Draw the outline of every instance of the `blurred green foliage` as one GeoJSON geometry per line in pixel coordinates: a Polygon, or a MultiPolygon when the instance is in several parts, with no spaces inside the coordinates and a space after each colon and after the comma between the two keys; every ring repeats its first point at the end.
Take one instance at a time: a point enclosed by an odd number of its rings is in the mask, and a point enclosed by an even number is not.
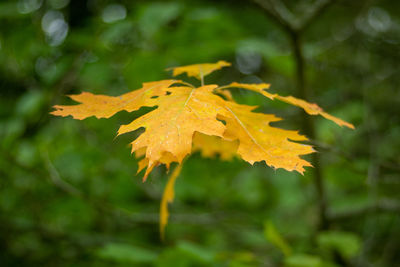
{"type": "MultiPolygon", "coordinates": [[[[264,81],[272,84],[271,91],[296,96],[294,72],[296,64],[289,40],[282,29],[251,1],[177,0],[173,1],[37,0],[2,0],[0,4],[0,266],[397,266],[400,261],[400,91],[397,87],[400,83],[400,3],[396,1],[335,1],[302,34],[308,84],[313,93],[312,99],[331,113],[355,124],[356,131],[343,129],[316,117],[317,140],[311,140],[320,154],[327,199],[330,230],[319,232],[317,226],[318,215],[312,167],[302,176],[281,170],[274,171],[263,164],[249,165],[237,159],[230,162],[202,158],[197,154],[188,159],[176,184],[176,200],[170,208],[171,216],[165,243],[160,242],[157,223],[159,203],[167,175],[162,167],[155,170],[146,183],[141,183],[141,174],[136,175],[137,165],[126,144],[140,133],[135,132],[114,139],[118,126],[143,113],[146,109],[107,120],[87,119],[83,121],[53,117],[48,114],[53,104],[72,103],[65,95],[87,91],[112,95],[117,95],[140,87],[141,83],[170,77],[165,69],[172,66],[228,60],[235,66],[211,75],[206,82],[224,84],[234,81],[254,83],[264,81]]],[[[266,100],[250,92],[238,90],[232,92],[239,102],[258,105],[258,111],[275,113],[287,119],[275,124],[286,129],[301,129],[301,114],[296,108],[266,100]]],[[[311,9],[315,1],[283,1],[293,13],[304,13],[311,9]]]]}

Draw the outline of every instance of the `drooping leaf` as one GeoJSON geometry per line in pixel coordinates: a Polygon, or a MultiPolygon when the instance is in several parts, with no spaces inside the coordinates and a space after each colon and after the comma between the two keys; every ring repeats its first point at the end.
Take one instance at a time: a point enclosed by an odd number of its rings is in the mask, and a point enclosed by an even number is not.
{"type": "Polygon", "coordinates": [[[173,76],[176,76],[185,73],[190,77],[194,77],[200,80],[207,75],[211,73],[224,67],[230,66],[231,64],[225,61],[220,60],[216,63],[212,63],[196,64],[178,67],[173,67],[166,70],[173,70],[173,76]]]}
{"type": "Polygon", "coordinates": [[[174,184],[180,173],[182,168],[182,163],[175,168],[173,172],[169,178],[165,187],[160,206],[160,235],[162,240],[164,240],[165,232],[165,228],[167,224],[169,215],[168,208],[168,203],[172,203],[174,198],[174,184]]]}

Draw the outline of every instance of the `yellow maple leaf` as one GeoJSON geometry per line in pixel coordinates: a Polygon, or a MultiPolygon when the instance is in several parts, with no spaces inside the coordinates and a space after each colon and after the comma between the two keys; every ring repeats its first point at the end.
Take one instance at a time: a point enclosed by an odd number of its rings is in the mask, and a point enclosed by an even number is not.
{"type": "Polygon", "coordinates": [[[194,77],[200,80],[201,80],[207,75],[211,73],[224,67],[232,65],[228,62],[224,61],[221,60],[216,63],[212,63],[196,64],[184,66],[168,68],[167,70],[173,70],[173,76],[176,76],[185,73],[190,77],[194,77]]]}
{"type": "Polygon", "coordinates": [[[185,86],[168,88],[169,94],[155,98],[158,108],[140,117],[129,124],[121,126],[118,131],[118,135],[133,131],[143,127],[145,128],[145,132],[132,142],[132,152],[145,147],[146,149],[146,159],[148,159],[148,170],[146,171],[145,178],[153,167],[161,162],[161,158],[168,152],[180,163],[187,155],[191,153],[193,133],[198,132],[208,135],[222,136],[225,129],[223,123],[217,120],[217,115],[225,112],[219,104],[222,99],[211,92],[217,87],[214,85],[208,85],[199,88],[183,87],[185,86]]]}

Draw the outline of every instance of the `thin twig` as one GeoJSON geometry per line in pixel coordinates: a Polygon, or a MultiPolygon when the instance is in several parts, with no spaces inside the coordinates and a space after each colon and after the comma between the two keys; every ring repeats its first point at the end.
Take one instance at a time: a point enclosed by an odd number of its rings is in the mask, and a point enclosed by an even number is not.
{"type": "Polygon", "coordinates": [[[64,191],[69,193],[69,194],[81,197],[83,196],[83,193],[75,187],[70,184],[61,178],[60,174],[51,161],[47,152],[47,151],[42,153],[42,157],[44,161],[45,165],[50,177],[51,181],[58,187],[64,191]]]}

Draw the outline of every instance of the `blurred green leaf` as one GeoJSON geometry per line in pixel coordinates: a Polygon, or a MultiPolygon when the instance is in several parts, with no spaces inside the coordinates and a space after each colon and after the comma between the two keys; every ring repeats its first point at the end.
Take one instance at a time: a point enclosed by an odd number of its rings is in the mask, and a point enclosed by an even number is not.
{"type": "Polygon", "coordinates": [[[189,242],[185,241],[181,241],[175,246],[164,250],[160,256],[157,261],[157,266],[209,266],[213,266],[214,260],[216,256],[214,252],[206,248],[196,244],[189,242]]]}
{"type": "Polygon", "coordinates": [[[161,27],[166,25],[169,22],[174,19],[180,14],[181,8],[180,4],[176,2],[168,2],[170,3],[162,2],[157,3],[153,3],[146,6],[142,11],[139,17],[139,27],[142,33],[146,39],[151,38],[161,27]]]}
{"type": "Polygon", "coordinates": [[[112,45],[118,45],[116,44],[125,45],[134,45],[138,40],[137,31],[135,26],[132,21],[122,21],[117,23],[108,25],[107,29],[103,32],[101,36],[101,40],[107,48],[111,49],[112,45]]]}
{"type": "Polygon", "coordinates": [[[217,255],[217,259],[222,262],[227,263],[227,266],[234,267],[242,267],[246,266],[247,267],[254,266],[258,266],[258,264],[256,256],[254,253],[247,251],[240,251],[236,252],[226,252],[220,253],[217,255]]]}
{"type": "Polygon", "coordinates": [[[215,254],[212,252],[204,248],[193,243],[182,241],[178,243],[177,248],[182,251],[188,254],[189,255],[191,255],[201,261],[206,262],[211,262],[215,258],[215,254]]]}
{"type": "Polygon", "coordinates": [[[18,138],[19,138],[25,129],[25,122],[22,118],[18,117],[14,118],[10,118],[9,120],[0,122],[0,135],[1,139],[0,144],[2,144],[2,146],[6,147],[9,145],[18,138]]]}
{"type": "Polygon", "coordinates": [[[150,263],[157,259],[157,254],[150,250],[135,246],[127,244],[117,243],[108,243],[103,247],[97,250],[96,253],[101,258],[109,260],[118,262],[135,263],[150,263]]]}
{"type": "Polygon", "coordinates": [[[288,267],[326,267],[323,264],[322,259],[317,256],[310,255],[304,254],[295,254],[290,256],[285,259],[285,266],[288,267]]]}
{"type": "Polygon", "coordinates": [[[18,99],[18,101],[16,105],[16,113],[20,116],[24,117],[25,118],[36,118],[40,116],[39,112],[42,107],[44,103],[45,97],[44,92],[39,90],[31,90],[18,99]]]}
{"type": "Polygon", "coordinates": [[[357,255],[360,250],[361,244],[361,240],[356,234],[347,232],[337,231],[327,231],[319,234],[317,238],[318,244],[323,248],[333,250],[337,250],[344,258],[348,259],[357,255]]]}
{"type": "Polygon", "coordinates": [[[272,222],[272,221],[267,220],[264,224],[264,234],[265,238],[281,250],[282,253],[286,256],[290,256],[292,252],[291,248],[278,231],[272,222]]]}

